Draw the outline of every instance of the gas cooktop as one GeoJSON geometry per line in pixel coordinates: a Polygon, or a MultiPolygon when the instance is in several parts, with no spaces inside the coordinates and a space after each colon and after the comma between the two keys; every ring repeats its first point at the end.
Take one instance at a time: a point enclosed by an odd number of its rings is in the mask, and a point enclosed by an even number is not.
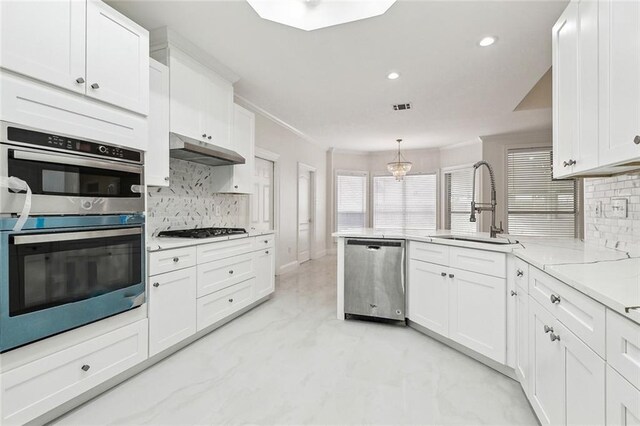
{"type": "Polygon", "coordinates": [[[195,229],[179,230],[163,231],[158,234],[158,237],[194,238],[208,238],[242,234],[246,234],[246,230],[243,228],[197,228],[195,229]]]}

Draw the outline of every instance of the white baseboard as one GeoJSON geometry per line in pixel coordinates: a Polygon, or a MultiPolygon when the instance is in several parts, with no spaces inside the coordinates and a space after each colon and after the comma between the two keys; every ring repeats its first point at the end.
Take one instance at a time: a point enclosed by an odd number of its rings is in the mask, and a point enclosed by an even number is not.
{"type": "Polygon", "coordinates": [[[296,260],[279,267],[276,275],[281,275],[290,272],[295,271],[299,266],[299,262],[296,260]]]}

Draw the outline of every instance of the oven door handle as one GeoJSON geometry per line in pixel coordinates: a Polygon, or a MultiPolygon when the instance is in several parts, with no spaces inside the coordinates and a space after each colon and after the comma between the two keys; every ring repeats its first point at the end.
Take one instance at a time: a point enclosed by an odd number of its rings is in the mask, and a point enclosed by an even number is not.
{"type": "Polygon", "coordinates": [[[13,236],[13,244],[18,245],[43,243],[78,240],[82,240],[130,235],[140,235],[142,231],[141,227],[135,227],[133,228],[116,229],[108,230],[92,231],[70,232],[61,232],[44,234],[22,235],[13,236]]]}
{"type": "Polygon", "coordinates": [[[13,153],[13,158],[21,160],[27,160],[50,163],[57,164],[65,164],[89,167],[108,170],[113,170],[141,174],[142,170],[142,166],[127,165],[108,160],[96,160],[85,158],[79,158],[76,156],[61,154],[48,154],[16,149],[12,149],[13,153]]]}

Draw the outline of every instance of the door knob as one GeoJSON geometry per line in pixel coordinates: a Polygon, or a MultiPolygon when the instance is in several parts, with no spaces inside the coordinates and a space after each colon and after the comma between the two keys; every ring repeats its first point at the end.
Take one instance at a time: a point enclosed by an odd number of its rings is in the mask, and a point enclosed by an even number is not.
{"type": "Polygon", "coordinates": [[[153,283],[153,287],[157,287],[155,288],[159,287],[160,284],[158,282],[154,282],[156,283],[153,283]]]}
{"type": "Polygon", "coordinates": [[[517,277],[521,277],[525,274],[524,273],[522,270],[518,269],[516,273],[517,277]]]}
{"type": "Polygon", "coordinates": [[[98,83],[94,83],[89,86],[93,89],[98,89],[100,87],[98,83]]]}
{"type": "Polygon", "coordinates": [[[510,294],[512,295],[510,296],[516,296],[517,294],[517,292],[512,290],[511,290],[510,294]]]}
{"type": "Polygon", "coordinates": [[[75,81],[77,82],[75,83],[82,84],[85,82],[85,81],[83,77],[78,77],[75,81]]]}
{"type": "Polygon", "coordinates": [[[268,249],[267,251],[265,251],[266,254],[270,254],[269,253],[268,249]]]}
{"type": "Polygon", "coordinates": [[[640,145],[640,135],[636,135],[633,140],[636,145],[640,145]]]}
{"type": "Polygon", "coordinates": [[[174,263],[177,263],[179,261],[179,257],[174,257],[173,260],[174,263]]]}
{"type": "Polygon", "coordinates": [[[550,335],[550,340],[553,342],[557,340],[558,341],[560,341],[561,340],[559,335],[557,335],[552,332],[550,335]]]}
{"type": "Polygon", "coordinates": [[[229,270],[229,272],[228,273],[232,275],[234,272],[233,270],[229,270]]]}
{"type": "Polygon", "coordinates": [[[552,327],[545,325],[544,324],[544,329],[545,333],[553,332],[553,327],[552,327]]]}
{"type": "Polygon", "coordinates": [[[448,276],[447,275],[447,273],[445,272],[441,272],[441,276],[444,277],[448,276]]]}
{"type": "Polygon", "coordinates": [[[234,299],[232,298],[231,297],[228,301],[230,302],[228,303],[232,303],[234,299]]]}
{"type": "Polygon", "coordinates": [[[208,136],[205,134],[203,134],[202,137],[205,138],[208,136]]]}
{"type": "Polygon", "coordinates": [[[552,304],[559,303],[560,303],[561,300],[560,297],[554,294],[551,294],[550,296],[550,300],[552,304]]]}
{"type": "Polygon", "coordinates": [[[454,278],[454,274],[449,274],[449,278],[454,278]]]}
{"type": "Polygon", "coordinates": [[[210,136],[206,137],[210,140],[213,138],[210,136]]]}

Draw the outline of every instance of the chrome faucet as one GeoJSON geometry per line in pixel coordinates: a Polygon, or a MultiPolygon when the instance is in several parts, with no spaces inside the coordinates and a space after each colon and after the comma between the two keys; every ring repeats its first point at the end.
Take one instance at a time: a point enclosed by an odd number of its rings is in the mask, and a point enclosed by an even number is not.
{"type": "Polygon", "coordinates": [[[500,223],[500,227],[496,227],[496,190],[494,173],[490,164],[485,161],[479,161],[473,165],[473,173],[472,194],[471,209],[470,222],[476,222],[476,212],[480,213],[484,211],[491,211],[491,217],[490,238],[496,238],[497,234],[503,232],[502,225],[502,220],[500,223]],[[479,167],[485,165],[489,172],[491,184],[491,200],[490,204],[486,203],[475,203],[475,184],[476,172],[479,167]]]}

